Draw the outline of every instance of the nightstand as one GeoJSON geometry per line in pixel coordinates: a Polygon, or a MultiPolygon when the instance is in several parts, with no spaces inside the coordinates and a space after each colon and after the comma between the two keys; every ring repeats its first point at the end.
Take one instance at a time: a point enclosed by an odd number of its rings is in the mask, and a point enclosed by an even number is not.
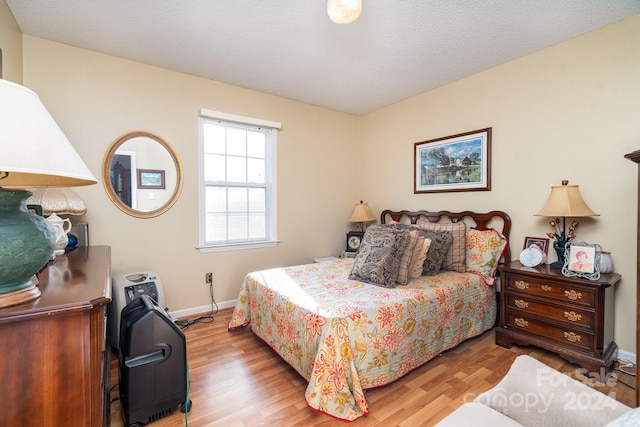
{"type": "Polygon", "coordinates": [[[559,269],[552,269],[547,265],[529,268],[516,261],[499,267],[502,283],[502,291],[500,295],[500,326],[495,330],[496,344],[509,348],[512,344],[533,345],[558,353],[562,357],[587,369],[589,373],[599,375],[602,367],[606,371],[611,365],[616,352],[617,346],[613,340],[614,330],[614,301],[615,285],[622,277],[616,273],[602,274],[599,280],[594,281],[573,277],[565,277],[559,269]]]}

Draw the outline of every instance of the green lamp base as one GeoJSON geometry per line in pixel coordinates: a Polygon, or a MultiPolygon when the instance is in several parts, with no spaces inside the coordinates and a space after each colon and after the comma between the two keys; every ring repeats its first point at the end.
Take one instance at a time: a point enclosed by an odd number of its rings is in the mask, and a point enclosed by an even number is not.
{"type": "Polygon", "coordinates": [[[0,308],[12,306],[36,299],[40,297],[41,293],[37,286],[32,283],[29,287],[15,291],[3,294],[0,294],[0,308]]]}
{"type": "MultiPolygon", "coordinates": [[[[29,191],[0,188],[0,297],[18,291],[22,291],[23,296],[32,299],[34,292],[25,291],[34,286],[30,278],[36,273],[50,260],[56,239],[55,232],[50,223],[46,219],[28,211],[26,207],[26,199],[31,195],[29,191]]],[[[20,303],[25,299],[11,304],[12,305],[20,303]]]]}

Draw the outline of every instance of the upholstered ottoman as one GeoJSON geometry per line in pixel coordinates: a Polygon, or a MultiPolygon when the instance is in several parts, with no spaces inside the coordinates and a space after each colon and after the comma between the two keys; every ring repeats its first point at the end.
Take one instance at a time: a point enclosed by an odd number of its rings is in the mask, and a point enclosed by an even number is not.
{"type": "MultiPolygon", "coordinates": [[[[637,412],[607,395],[563,374],[527,355],[517,357],[505,377],[493,388],[478,396],[471,402],[467,402],[436,425],[440,427],[488,426],[495,427],[521,426],[532,427],[544,426],[579,427],[591,426],[602,427],[609,423],[622,422],[633,417],[637,412]]],[[[615,426],[625,426],[624,422],[615,426]]]]}

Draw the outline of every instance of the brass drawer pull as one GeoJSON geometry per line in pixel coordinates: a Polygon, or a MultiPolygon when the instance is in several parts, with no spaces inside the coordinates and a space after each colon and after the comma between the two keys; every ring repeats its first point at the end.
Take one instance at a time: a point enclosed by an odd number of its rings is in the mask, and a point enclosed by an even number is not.
{"type": "Polygon", "coordinates": [[[581,336],[576,334],[573,332],[564,332],[564,337],[569,341],[573,343],[580,342],[581,340],[581,336]]]}
{"type": "Polygon", "coordinates": [[[574,312],[575,311],[567,312],[565,310],[564,315],[568,320],[573,321],[578,321],[582,320],[582,315],[574,312]]]}
{"type": "Polygon", "coordinates": [[[521,309],[525,309],[528,308],[528,302],[523,301],[525,300],[519,299],[521,300],[515,300],[514,302],[517,307],[521,309]]]}
{"type": "Polygon", "coordinates": [[[527,321],[522,318],[515,318],[514,320],[517,326],[522,327],[527,327],[528,325],[528,321],[527,321]]]}
{"type": "Polygon", "coordinates": [[[547,285],[541,285],[541,289],[547,292],[551,291],[553,288],[551,286],[547,285]]]}
{"type": "Polygon", "coordinates": [[[582,293],[578,292],[574,290],[568,290],[570,291],[565,291],[564,293],[567,298],[571,300],[577,300],[582,298],[582,293]]]}
{"type": "Polygon", "coordinates": [[[529,286],[530,285],[526,282],[521,280],[516,280],[514,284],[518,289],[523,290],[528,288],[529,286]]]}

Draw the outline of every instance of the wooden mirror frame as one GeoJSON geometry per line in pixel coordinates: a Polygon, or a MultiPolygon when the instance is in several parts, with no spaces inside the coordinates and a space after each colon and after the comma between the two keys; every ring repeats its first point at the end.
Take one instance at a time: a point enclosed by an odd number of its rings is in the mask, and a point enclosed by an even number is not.
{"type": "Polygon", "coordinates": [[[124,134],[116,139],[110,146],[103,160],[102,169],[102,179],[105,190],[108,196],[115,205],[122,211],[129,215],[139,218],[150,218],[158,216],[165,212],[173,206],[180,195],[183,183],[183,176],[181,163],[176,153],[169,143],[161,137],[148,131],[133,131],[124,134]],[[116,152],[125,142],[137,137],[145,137],[155,141],[167,150],[173,161],[176,171],[176,181],[174,191],[165,204],[153,210],[147,211],[136,210],[129,206],[120,199],[112,186],[111,181],[110,171],[112,159],[116,152]]]}

